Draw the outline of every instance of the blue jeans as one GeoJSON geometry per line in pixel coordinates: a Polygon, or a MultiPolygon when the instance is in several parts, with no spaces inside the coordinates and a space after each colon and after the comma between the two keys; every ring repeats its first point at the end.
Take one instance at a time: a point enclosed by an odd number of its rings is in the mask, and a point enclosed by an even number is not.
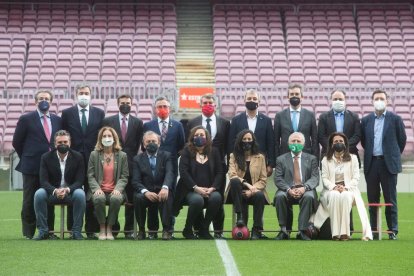
{"type": "Polygon", "coordinates": [[[69,204],[73,206],[73,221],[74,221],[72,229],[73,233],[81,233],[83,222],[83,218],[85,211],[86,202],[85,195],[84,191],[81,189],[77,189],[63,199],[59,199],[54,195],[49,195],[45,189],[41,188],[36,191],[34,198],[34,208],[35,210],[37,227],[41,236],[49,231],[47,221],[47,209],[48,205],[63,203],[69,204]]]}

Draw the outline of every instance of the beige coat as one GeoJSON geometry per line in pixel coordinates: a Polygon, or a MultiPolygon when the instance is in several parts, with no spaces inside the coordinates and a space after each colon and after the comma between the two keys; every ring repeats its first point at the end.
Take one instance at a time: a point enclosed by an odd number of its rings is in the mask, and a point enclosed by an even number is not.
{"type": "MultiPolygon", "coordinates": [[[[356,155],[351,154],[351,162],[344,162],[344,182],[347,189],[353,193],[354,201],[361,221],[363,236],[365,238],[372,239],[372,233],[370,224],[366,209],[358,187],[360,175],[359,166],[356,155]]],[[[314,218],[314,225],[318,228],[320,228],[329,216],[329,212],[327,208],[327,192],[333,190],[335,187],[335,164],[333,159],[329,160],[325,157],[322,161],[322,173],[323,189],[320,196],[320,203],[314,218]]]]}
{"type": "MultiPolygon", "coordinates": [[[[251,178],[253,183],[249,183],[251,184],[264,193],[266,200],[269,204],[271,203],[267,191],[266,192],[267,178],[266,161],[264,155],[260,154],[256,154],[258,155],[251,156],[250,163],[250,172],[251,178]]],[[[235,177],[239,178],[241,182],[243,182],[243,178],[246,172],[238,168],[237,163],[234,157],[233,153],[231,153],[230,158],[229,164],[228,175],[229,179],[235,178],[235,177]]],[[[227,183],[224,196],[224,202],[226,202],[230,187],[229,183],[227,183]]]]}

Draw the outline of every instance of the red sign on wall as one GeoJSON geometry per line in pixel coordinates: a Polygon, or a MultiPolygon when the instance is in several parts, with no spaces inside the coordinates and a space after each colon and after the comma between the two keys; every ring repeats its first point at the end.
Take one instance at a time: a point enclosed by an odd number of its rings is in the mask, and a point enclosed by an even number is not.
{"type": "Polygon", "coordinates": [[[209,93],[214,93],[214,88],[210,87],[181,87],[180,90],[179,94],[180,98],[180,108],[190,108],[199,109],[200,107],[200,100],[202,95],[209,93]]]}

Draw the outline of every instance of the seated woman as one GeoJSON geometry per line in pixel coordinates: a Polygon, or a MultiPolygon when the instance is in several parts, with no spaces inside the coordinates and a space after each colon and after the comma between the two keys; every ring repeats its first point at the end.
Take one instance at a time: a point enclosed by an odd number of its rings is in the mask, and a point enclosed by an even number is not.
{"type": "Polygon", "coordinates": [[[212,141],[209,132],[202,126],[197,126],[192,129],[187,144],[181,153],[181,157],[179,165],[180,179],[177,185],[177,189],[174,204],[174,213],[176,216],[184,204],[188,204],[188,211],[184,229],[182,233],[186,239],[196,239],[193,230],[194,222],[202,212],[202,208],[206,208],[205,216],[202,215],[199,233],[199,237],[203,239],[214,239],[209,232],[209,226],[212,220],[216,215],[223,203],[222,195],[219,192],[224,174],[222,163],[218,150],[212,147],[212,141]]]}
{"type": "Polygon", "coordinates": [[[347,137],[342,133],[331,133],[328,142],[328,150],[326,155],[322,161],[322,172],[323,190],[321,193],[320,204],[315,215],[314,224],[316,228],[320,228],[328,217],[330,218],[330,224],[333,240],[348,240],[350,237],[350,213],[354,202],[361,220],[363,235],[362,240],[372,240],[372,233],[365,206],[358,188],[358,184],[360,175],[358,161],[356,156],[349,153],[349,146],[347,137]]]}
{"type": "Polygon", "coordinates": [[[233,152],[230,157],[228,174],[230,181],[226,188],[225,195],[225,202],[227,202],[227,197],[229,194],[233,204],[237,220],[236,225],[240,227],[246,225],[248,220],[248,204],[253,204],[253,225],[251,235],[251,239],[263,239],[267,237],[261,233],[263,230],[263,215],[265,204],[271,204],[266,189],[267,179],[266,160],[264,155],[260,153],[258,147],[254,133],[248,129],[242,131],[237,135],[233,152]]]}
{"type": "Polygon", "coordinates": [[[88,179],[90,190],[88,194],[88,198],[92,198],[97,219],[100,226],[99,240],[113,240],[112,227],[116,222],[120,207],[123,202],[125,197],[124,190],[128,180],[129,173],[126,153],[122,152],[118,137],[116,131],[110,127],[102,127],[99,132],[95,150],[91,153],[88,165],[88,179]],[[106,204],[109,204],[108,216],[106,220],[106,204]]]}

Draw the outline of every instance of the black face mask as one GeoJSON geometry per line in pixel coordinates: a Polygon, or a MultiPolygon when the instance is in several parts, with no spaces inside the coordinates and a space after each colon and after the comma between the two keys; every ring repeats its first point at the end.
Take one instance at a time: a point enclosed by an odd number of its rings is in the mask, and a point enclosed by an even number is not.
{"type": "Polygon", "coordinates": [[[334,144],[333,147],[334,151],[339,152],[341,152],[345,150],[345,144],[343,143],[336,143],[338,144],[334,144]]]}
{"type": "Polygon", "coordinates": [[[69,150],[69,146],[64,144],[61,144],[56,147],[58,152],[62,154],[66,154],[69,150]]]}
{"type": "Polygon", "coordinates": [[[148,154],[153,155],[157,152],[158,148],[158,145],[155,143],[149,143],[146,148],[146,152],[147,150],[148,154]]]}
{"type": "Polygon", "coordinates": [[[38,107],[41,112],[46,112],[49,108],[50,106],[48,101],[41,101],[38,103],[38,107]]]}
{"type": "Polygon", "coordinates": [[[251,111],[256,110],[258,107],[258,103],[249,101],[250,102],[246,102],[245,105],[246,108],[251,111]]]}
{"type": "Polygon", "coordinates": [[[120,106],[119,109],[121,113],[125,115],[129,114],[131,110],[131,106],[124,104],[120,106]]]}
{"type": "Polygon", "coordinates": [[[289,101],[291,105],[291,106],[295,107],[299,105],[301,100],[300,99],[299,97],[292,97],[288,99],[290,100],[289,101]]]}
{"type": "Polygon", "coordinates": [[[242,142],[242,148],[244,151],[248,151],[251,150],[251,149],[253,145],[253,141],[251,142],[242,142]]]}

